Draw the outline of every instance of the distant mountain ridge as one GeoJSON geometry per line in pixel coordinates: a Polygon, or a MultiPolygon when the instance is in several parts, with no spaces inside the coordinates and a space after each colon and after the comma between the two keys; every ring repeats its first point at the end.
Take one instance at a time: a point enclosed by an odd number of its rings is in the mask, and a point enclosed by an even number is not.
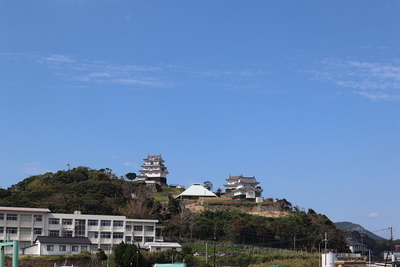
{"type": "Polygon", "coordinates": [[[335,224],[337,228],[350,231],[356,231],[365,233],[367,236],[375,240],[379,240],[384,239],[384,238],[377,235],[365,229],[365,228],[358,224],[356,224],[349,222],[336,222],[333,224],[335,224]]]}

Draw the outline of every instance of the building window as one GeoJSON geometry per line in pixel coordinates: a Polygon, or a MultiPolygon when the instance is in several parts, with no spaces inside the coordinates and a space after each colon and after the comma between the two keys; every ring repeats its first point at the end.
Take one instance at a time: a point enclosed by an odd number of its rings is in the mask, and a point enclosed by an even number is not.
{"type": "Polygon", "coordinates": [[[134,225],[134,231],[143,231],[143,226],[138,225],[134,225]]]}
{"type": "Polygon", "coordinates": [[[18,232],[18,231],[17,227],[7,227],[6,229],[6,233],[13,234],[17,234],[18,232]]]}
{"type": "Polygon", "coordinates": [[[47,245],[47,251],[54,251],[54,245],[47,245]]]}
{"type": "Polygon", "coordinates": [[[62,219],[62,225],[72,225],[73,224],[73,220],[71,219],[62,219]]]}
{"type": "Polygon", "coordinates": [[[55,237],[59,236],[59,231],[57,230],[50,230],[49,232],[49,236],[51,236],[55,237]]]}
{"type": "Polygon", "coordinates": [[[133,238],[134,242],[142,242],[143,238],[140,236],[134,236],[134,240],[133,238]]]}
{"type": "Polygon", "coordinates": [[[116,239],[122,239],[123,237],[123,233],[119,232],[114,232],[113,234],[113,238],[116,239]]]}
{"type": "Polygon", "coordinates": [[[89,231],[88,234],[88,238],[98,238],[98,232],[89,231]]]}
{"type": "Polygon", "coordinates": [[[21,214],[20,217],[20,221],[24,221],[31,222],[32,220],[32,215],[28,214],[21,214]]]}
{"type": "Polygon", "coordinates": [[[101,220],[101,226],[111,226],[111,220],[101,220]]]}
{"type": "Polygon", "coordinates": [[[30,235],[31,233],[31,228],[20,228],[20,234],[23,235],[30,235]]]}
{"type": "Polygon", "coordinates": [[[34,234],[37,235],[41,235],[42,233],[42,229],[40,228],[34,228],[34,234]]]}
{"type": "Polygon", "coordinates": [[[154,226],[146,226],[145,229],[145,231],[154,231],[154,226]]]}
{"type": "Polygon", "coordinates": [[[62,252],[66,251],[66,245],[59,245],[59,251],[64,251],[62,252]]]}
{"type": "Polygon", "coordinates": [[[86,232],[86,220],[82,219],[75,219],[75,236],[78,237],[84,237],[86,232]]]}
{"type": "Polygon", "coordinates": [[[73,232],[71,231],[64,231],[63,236],[66,237],[73,237],[73,232]]]}
{"type": "Polygon", "coordinates": [[[88,220],[88,226],[98,226],[98,220],[88,220]]]}
{"type": "Polygon", "coordinates": [[[34,215],[34,221],[38,222],[42,222],[42,220],[43,216],[41,215],[34,215]]]}
{"type": "Polygon", "coordinates": [[[72,252],[78,252],[79,250],[79,246],[72,246],[72,252]]]}
{"type": "Polygon", "coordinates": [[[49,218],[49,224],[53,225],[57,225],[60,224],[60,219],[56,218],[49,218]]]}
{"type": "Polygon", "coordinates": [[[125,226],[126,231],[131,231],[132,229],[132,225],[126,225],[126,228],[125,226]]]}
{"type": "Polygon", "coordinates": [[[7,219],[8,220],[17,221],[18,219],[18,214],[7,214],[6,220],[7,219]]]}
{"type": "Polygon", "coordinates": [[[111,238],[111,233],[109,232],[101,232],[100,234],[100,238],[107,238],[107,239],[111,238]]]}
{"type": "Polygon", "coordinates": [[[145,241],[148,242],[153,242],[154,240],[154,238],[152,237],[145,237],[145,241]]]}
{"type": "Polygon", "coordinates": [[[4,220],[4,214],[2,212],[0,215],[0,220],[4,220]]]}
{"type": "Polygon", "coordinates": [[[88,247],[86,246],[81,246],[81,251],[88,251],[88,247]]]}
{"type": "Polygon", "coordinates": [[[125,236],[125,242],[127,243],[131,243],[132,241],[132,237],[130,236],[125,236]]]}
{"type": "Polygon", "coordinates": [[[0,234],[3,234],[4,232],[4,227],[0,227],[0,234]]]}
{"type": "Polygon", "coordinates": [[[116,227],[123,227],[123,221],[113,221],[113,226],[116,227]]]}

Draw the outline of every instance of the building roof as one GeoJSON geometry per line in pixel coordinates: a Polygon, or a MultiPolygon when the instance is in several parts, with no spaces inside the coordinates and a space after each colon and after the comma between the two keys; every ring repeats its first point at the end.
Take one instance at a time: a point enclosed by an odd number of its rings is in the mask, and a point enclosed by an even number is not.
{"type": "Polygon", "coordinates": [[[38,241],[41,243],[50,243],[69,244],[92,244],[92,242],[86,237],[62,237],[44,236],[37,236],[35,242],[38,241]]]}
{"type": "Polygon", "coordinates": [[[253,184],[258,184],[260,183],[256,181],[254,177],[243,177],[237,180],[239,181],[236,183],[241,184],[250,184],[255,183],[253,184]]]}
{"type": "Polygon", "coordinates": [[[187,266],[186,263],[182,262],[184,263],[178,262],[174,262],[176,263],[162,263],[164,264],[156,263],[155,262],[154,267],[185,267],[187,266]]]}
{"type": "Polygon", "coordinates": [[[14,211],[27,212],[49,213],[52,212],[48,209],[42,208],[33,208],[15,207],[0,207],[0,210],[3,211],[11,211],[16,212],[14,211]]]}
{"type": "Polygon", "coordinates": [[[217,197],[216,194],[213,193],[202,186],[198,183],[193,183],[190,187],[180,194],[178,197],[183,196],[188,196],[205,197],[217,197]]]}
{"type": "Polygon", "coordinates": [[[365,261],[336,261],[332,264],[336,266],[343,265],[349,266],[351,265],[355,265],[356,267],[359,266],[363,266],[364,264],[364,266],[368,263],[365,261]]]}
{"type": "Polygon", "coordinates": [[[142,159],[145,161],[151,161],[164,162],[164,160],[162,158],[161,154],[157,155],[148,155],[146,159],[142,159]]]}

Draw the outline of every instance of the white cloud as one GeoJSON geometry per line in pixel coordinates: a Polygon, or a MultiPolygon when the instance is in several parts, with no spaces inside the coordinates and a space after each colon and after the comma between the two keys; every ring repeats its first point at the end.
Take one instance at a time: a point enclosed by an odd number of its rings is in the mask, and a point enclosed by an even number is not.
{"type": "Polygon", "coordinates": [[[366,216],[369,218],[375,218],[379,217],[379,214],[374,212],[375,213],[371,213],[366,216]]]}

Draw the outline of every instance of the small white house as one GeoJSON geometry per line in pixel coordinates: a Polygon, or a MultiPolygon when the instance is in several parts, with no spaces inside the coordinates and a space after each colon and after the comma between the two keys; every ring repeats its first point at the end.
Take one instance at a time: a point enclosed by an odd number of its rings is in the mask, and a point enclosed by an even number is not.
{"type": "Polygon", "coordinates": [[[172,242],[146,242],[143,248],[148,250],[152,252],[166,250],[170,249],[180,251],[182,250],[182,246],[178,243],[172,242]]]}
{"type": "Polygon", "coordinates": [[[84,251],[89,251],[91,247],[91,241],[86,237],[64,237],[42,236],[38,236],[35,241],[33,245],[26,247],[20,248],[21,254],[26,255],[35,255],[39,256],[44,255],[66,255],[77,254],[84,251]]]}

